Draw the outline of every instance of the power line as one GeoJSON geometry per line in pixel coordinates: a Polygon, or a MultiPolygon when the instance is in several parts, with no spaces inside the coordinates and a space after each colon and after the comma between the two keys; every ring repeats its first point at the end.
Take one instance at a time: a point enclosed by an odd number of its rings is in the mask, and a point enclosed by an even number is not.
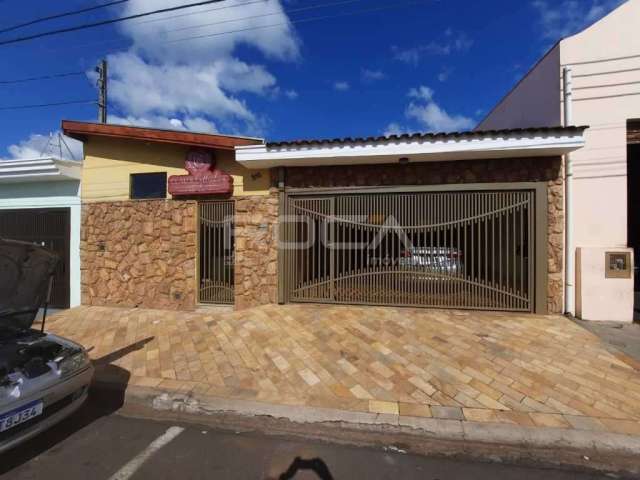
{"type": "Polygon", "coordinates": [[[259,26],[214,33],[181,38],[159,42],[159,44],[168,43],[176,43],[190,40],[207,38],[219,36],[226,34],[236,33],[254,30],[270,28],[286,25],[290,23],[295,24],[324,20],[355,15],[360,14],[386,10],[399,7],[425,3],[430,0],[418,0],[416,1],[382,6],[350,12],[345,12],[336,14],[296,19],[285,22],[281,22],[268,25],[263,25],[259,26]]]}
{"type": "Polygon", "coordinates": [[[150,19],[138,22],[133,22],[132,25],[139,25],[143,24],[159,22],[183,17],[196,15],[209,12],[228,9],[247,6],[248,5],[256,4],[265,2],[265,0],[253,0],[242,3],[207,9],[199,10],[193,12],[178,14],[160,18],[150,19]]]}
{"type": "Polygon", "coordinates": [[[13,38],[8,40],[0,41],[0,46],[5,45],[18,43],[44,37],[86,29],[106,25],[117,23],[132,19],[137,18],[189,8],[204,5],[215,3],[219,3],[226,0],[206,0],[199,2],[156,10],[102,21],[86,24],[78,25],[61,29],[44,32],[26,36],[13,38]]]}
{"type": "MultiPolygon", "coordinates": [[[[396,3],[391,5],[387,4],[372,8],[339,13],[336,14],[296,19],[265,25],[254,26],[240,29],[227,30],[210,34],[206,34],[167,40],[154,40],[154,44],[158,45],[221,36],[225,35],[289,25],[290,24],[297,24],[343,17],[369,13],[391,9],[412,6],[428,3],[432,0],[415,0],[413,1],[396,3]]],[[[78,48],[83,48],[109,44],[117,45],[130,43],[129,40],[115,40],[111,41],[78,43],[73,45],[65,46],[64,50],[67,51],[78,48]]],[[[111,49],[113,48],[99,49],[100,56],[115,50],[111,49]]],[[[50,52],[60,51],[64,48],[54,48],[50,49],[43,49],[43,51],[50,52]]],[[[288,10],[283,13],[290,13],[292,10],[288,10]]]]}
{"type": "Polygon", "coordinates": [[[69,73],[51,74],[41,76],[9,80],[0,80],[0,85],[16,84],[34,81],[41,80],[45,80],[59,78],[74,76],[85,75],[85,72],[67,72],[69,73]]]}
{"type": "Polygon", "coordinates": [[[130,1],[128,0],[118,0],[112,2],[85,8],[73,11],[61,13],[39,18],[26,22],[9,27],[4,28],[0,29],[0,33],[4,33],[28,26],[43,22],[50,20],[71,16],[77,15],[88,12],[104,8],[123,3],[130,1]]]}
{"type": "Polygon", "coordinates": [[[226,20],[178,28],[176,29],[166,30],[162,33],[172,33],[180,31],[198,29],[217,25],[261,18],[283,14],[288,14],[317,9],[338,6],[360,2],[363,0],[342,0],[342,1],[320,4],[311,5],[303,7],[289,9],[285,11],[272,12],[244,17],[240,17],[226,20]]]}
{"type": "MultiPolygon", "coordinates": [[[[226,20],[168,30],[163,31],[164,34],[173,33],[180,31],[196,29],[223,24],[260,18],[281,14],[287,14],[298,13],[304,11],[329,7],[344,5],[359,2],[363,0],[342,0],[344,1],[317,4],[308,6],[289,9],[279,12],[274,12],[244,17],[239,17],[226,20]]],[[[128,40],[105,40],[107,41],[88,42],[72,45],[64,48],[67,49],[90,47],[113,44],[128,43],[128,40]]],[[[234,7],[247,5],[253,3],[263,3],[265,0],[259,0],[256,2],[251,2],[195,12],[192,13],[151,20],[150,22],[163,20],[167,20],[182,16],[234,7]]],[[[55,49],[44,49],[47,51],[60,51],[60,47],[55,49]]],[[[139,22],[134,25],[142,24],[148,22],[139,22]]],[[[273,26],[285,25],[280,23],[273,26]]],[[[226,33],[236,33],[235,31],[231,31],[226,33]]],[[[293,19],[292,24],[297,22],[293,19]]],[[[249,27],[252,29],[257,27],[249,27]]],[[[171,40],[164,40],[165,42],[171,40]]]]}
{"type": "Polygon", "coordinates": [[[12,110],[16,110],[36,108],[57,106],[77,104],[94,104],[97,102],[94,100],[74,100],[76,101],[71,101],[57,102],[41,104],[20,105],[14,106],[0,106],[0,111],[12,110]]]}

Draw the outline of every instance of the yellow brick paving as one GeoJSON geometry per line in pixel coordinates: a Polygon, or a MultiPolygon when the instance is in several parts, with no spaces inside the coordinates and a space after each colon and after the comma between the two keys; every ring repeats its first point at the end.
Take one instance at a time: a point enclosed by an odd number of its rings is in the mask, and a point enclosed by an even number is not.
{"type": "Polygon", "coordinates": [[[91,349],[92,358],[99,360],[99,372],[108,364],[122,370],[129,384],[287,405],[302,405],[397,415],[442,418],[533,426],[595,430],[640,435],[640,366],[620,353],[610,353],[596,336],[563,317],[418,309],[311,305],[270,305],[235,312],[211,310],[188,312],[98,307],[80,307],[57,314],[49,321],[48,330],[73,339],[91,349]]]}

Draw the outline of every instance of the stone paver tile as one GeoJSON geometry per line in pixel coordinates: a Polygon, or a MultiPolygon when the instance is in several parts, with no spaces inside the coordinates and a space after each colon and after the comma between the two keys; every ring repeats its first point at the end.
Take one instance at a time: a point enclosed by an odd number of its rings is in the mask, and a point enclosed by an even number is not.
{"type": "Polygon", "coordinates": [[[524,412],[510,411],[496,411],[498,422],[503,423],[508,423],[526,427],[535,427],[535,424],[529,414],[524,412]]]}
{"type": "Polygon", "coordinates": [[[373,398],[371,394],[358,384],[359,385],[356,385],[350,389],[351,392],[356,398],[364,400],[372,400],[373,398]]]}
{"type": "Polygon", "coordinates": [[[466,407],[462,409],[465,419],[469,421],[478,422],[497,422],[498,420],[497,412],[494,410],[479,408],[466,408],[466,407]]]}
{"type": "Polygon", "coordinates": [[[509,410],[509,407],[491,398],[483,393],[476,397],[475,400],[484,407],[489,409],[498,410],[509,410]]]}
{"type": "Polygon", "coordinates": [[[486,384],[475,379],[472,379],[469,385],[478,391],[489,397],[494,400],[498,401],[497,400],[504,395],[502,392],[495,389],[486,384]]]}
{"type": "Polygon", "coordinates": [[[625,434],[630,435],[640,435],[640,423],[636,420],[608,419],[602,418],[598,419],[607,429],[612,432],[625,434]]]}
{"type": "Polygon", "coordinates": [[[349,388],[348,388],[342,384],[336,383],[335,383],[330,386],[330,388],[334,395],[343,398],[353,399],[354,397],[349,388]]]}
{"type": "Polygon", "coordinates": [[[607,430],[606,426],[602,422],[595,418],[584,416],[564,415],[564,418],[573,428],[582,430],[603,431],[607,430]]]}
{"type": "Polygon", "coordinates": [[[431,406],[432,415],[435,418],[453,420],[464,420],[462,409],[458,407],[440,406],[431,406]]]}
{"type": "Polygon", "coordinates": [[[529,414],[534,422],[537,426],[545,427],[568,428],[572,425],[560,414],[554,414],[533,412],[529,414]]]}
{"type": "MultiPolygon", "coordinates": [[[[495,380],[489,385],[493,388],[501,392],[505,395],[519,402],[523,400],[525,396],[524,394],[515,390],[511,388],[502,381],[495,380]]],[[[500,379],[503,380],[505,379],[500,379]]]]}
{"type": "Polygon", "coordinates": [[[395,374],[395,372],[377,360],[376,362],[373,362],[370,366],[371,370],[387,379],[392,378],[395,374]]]}
{"type": "Polygon", "coordinates": [[[298,373],[309,386],[313,386],[319,383],[320,383],[320,379],[310,370],[309,369],[305,369],[298,372],[298,373]]]}
{"type": "Polygon", "coordinates": [[[411,403],[399,402],[399,411],[400,415],[406,416],[425,417],[432,417],[431,409],[429,405],[411,403]]]}
{"type": "MultiPolygon", "coordinates": [[[[528,408],[530,412],[531,411],[542,413],[559,413],[555,409],[545,404],[540,403],[533,399],[527,397],[522,400],[521,404],[528,408]]],[[[504,404],[504,398],[500,400],[504,404]]]]}
{"type": "Polygon", "coordinates": [[[373,413],[399,415],[399,407],[398,402],[394,402],[375,400],[369,400],[369,411],[373,413]]]}
{"type": "Polygon", "coordinates": [[[414,385],[419,389],[428,395],[433,395],[437,391],[432,385],[421,378],[416,376],[412,376],[407,380],[414,385]]]}
{"type": "Polygon", "coordinates": [[[483,406],[482,404],[465,394],[461,392],[459,392],[454,398],[455,402],[456,401],[465,407],[482,408],[483,406]]]}

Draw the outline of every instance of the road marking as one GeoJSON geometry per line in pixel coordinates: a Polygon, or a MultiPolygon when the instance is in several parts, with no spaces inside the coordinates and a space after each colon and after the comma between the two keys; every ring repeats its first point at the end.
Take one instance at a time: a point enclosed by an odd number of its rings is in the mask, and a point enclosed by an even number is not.
{"type": "Polygon", "coordinates": [[[173,440],[185,430],[182,427],[172,426],[162,435],[156,439],[145,449],[108,479],[111,480],[127,480],[156,452],[173,440]]]}

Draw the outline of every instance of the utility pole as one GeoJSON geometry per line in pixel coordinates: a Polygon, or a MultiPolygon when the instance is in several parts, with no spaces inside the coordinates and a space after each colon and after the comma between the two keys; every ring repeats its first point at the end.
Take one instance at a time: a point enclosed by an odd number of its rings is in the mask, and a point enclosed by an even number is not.
{"type": "Polygon", "coordinates": [[[103,59],[96,68],[96,72],[98,73],[98,83],[97,83],[99,92],[98,101],[98,121],[101,123],[107,123],[107,61],[103,59]]]}

